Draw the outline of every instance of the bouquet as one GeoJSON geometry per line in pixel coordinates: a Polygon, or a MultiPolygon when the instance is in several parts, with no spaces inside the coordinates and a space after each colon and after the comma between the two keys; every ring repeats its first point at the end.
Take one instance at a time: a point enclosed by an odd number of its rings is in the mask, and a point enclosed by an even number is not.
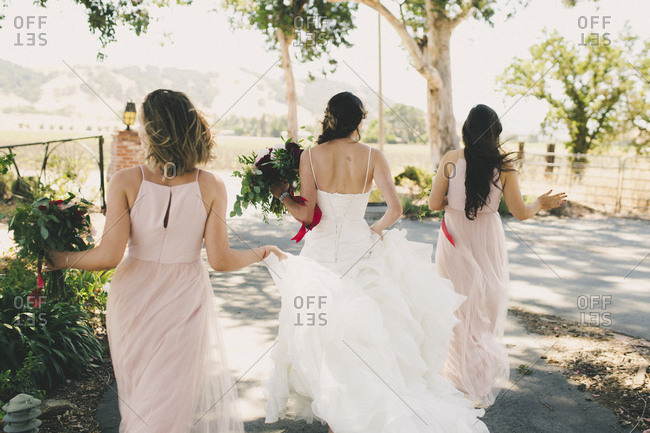
{"type": "Polygon", "coordinates": [[[42,273],[43,262],[50,250],[67,251],[82,251],[92,247],[94,241],[91,236],[91,224],[87,209],[93,204],[83,199],[76,201],[74,194],[68,193],[68,198],[61,200],[52,200],[46,197],[40,198],[30,205],[24,205],[18,208],[9,225],[9,230],[13,232],[13,236],[18,248],[17,256],[26,258],[36,263],[38,279],[37,287],[29,297],[37,308],[44,287],[46,295],[55,299],[61,299],[65,297],[66,291],[63,270],[48,272],[45,279],[42,273]]]}
{"type": "Polygon", "coordinates": [[[270,148],[263,155],[259,156],[254,152],[250,155],[242,155],[238,157],[240,163],[244,165],[243,171],[234,171],[232,176],[241,178],[241,193],[237,195],[233,210],[230,214],[231,217],[242,215],[242,210],[250,205],[261,208],[264,220],[267,224],[269,214],[273,214],[280,219],[287,211],[282,202],[272,195],[270,187],[274,184],[288,183],[290,194],[295,200],[294,191],[300,189],[299,166],[301,154],[304,150],[300,144],[293,142],[289,138],[282,147],[270,148]]]}

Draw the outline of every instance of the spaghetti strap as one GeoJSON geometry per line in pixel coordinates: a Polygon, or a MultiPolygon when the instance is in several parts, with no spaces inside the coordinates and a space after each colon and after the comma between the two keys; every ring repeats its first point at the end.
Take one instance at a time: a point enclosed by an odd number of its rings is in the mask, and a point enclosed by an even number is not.
{"type": "Polygon", "coordinates": [[[200,169],[197,168],[197,172],[195,182],[198,181],[199,173],[200,173],[200,169]]]}
{"type": "Polygon", "coordinates": [[[369,147],[369,154],[368,158],[366,174],[362,189],[362,194],[365,193],[365,190],[367,182],[369,171],[370,162],[371,158],[372,147],[369,147]]]}
{"type": "Polygon", "coordinates": [[[142,176],[142,180],[145,180],[145,176],[144,172],[143,165],[140,165],[142,176]]]}
{"type": "Polygon", "coordinates": [[[311,155],[311,146],[308,150],[308,151],[310,162],[311,169],[315,184],[317,190],[319,189],[318,186],[316,179],[315,172],[314,173],[313,163],[311,155]]]}

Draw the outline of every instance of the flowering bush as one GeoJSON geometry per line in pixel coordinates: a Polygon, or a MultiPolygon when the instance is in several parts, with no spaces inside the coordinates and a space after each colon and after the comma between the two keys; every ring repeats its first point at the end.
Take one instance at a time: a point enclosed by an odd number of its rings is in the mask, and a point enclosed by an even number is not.
{"type": "Polygon", "coordinates": [[[47,283],[41,272],[43,262],[50,250],[69,251],[80,251],[85,250],[93,246],[93,240],[90,233],[91,225],[88,209],[92,204],[84,199],[76,201],[74,194],[68,193],[68,198],[61,200],[51,200],[46,197],[40,198],[30,205],[19,206],[9,225],[9,230],[13,232],[13,236],[18,248],[18,257],[25,258],[36,263],[38,278],[37,288],[32,295],[36,306],[41,295],[41,291],[45,286],[45,294],[51,299],[61,299],[65,297],[65,279],[62,271],[54,271],[46,274],[47,283]]]}
{"type": "Polygon", "coordinates": [[[272,195],[270,187],[274,184],[285,183],[289,184],[292,197],[294,191],[300,189],[299,166],[301,154],[304,150],[300,144],[293,142],[289,139],[285,142],[283,147],[269,148],[267,152],[260,156],[254,152],[250,155],[242,155],[237,158],[244,166],[242,171],[234,171],[233,176],[242,178],[241,193],[237,195],[233,210],[229,216],[242,216],[242,210],[250,205],[261,208],[265,221],[268,222],[268,215],[273,214],[280,219],[287,211],[283,204],[272,195]]]}

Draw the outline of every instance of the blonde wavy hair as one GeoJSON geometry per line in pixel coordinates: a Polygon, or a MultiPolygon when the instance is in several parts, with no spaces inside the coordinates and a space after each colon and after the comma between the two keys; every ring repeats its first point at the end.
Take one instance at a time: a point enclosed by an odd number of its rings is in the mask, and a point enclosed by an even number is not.
{"type": "Polygon", "coordinates": [[[172,164],[174,175],[179,176],[192,171],[196,166],[209,162],[212,158],[212,149],[215,143],[210,127],[204,116],[198,111],[184,93],[170,90],[159,89],[148,94],[142,105],[142,115],[146,137],[142,137],[146,142],[146,149],[145,162],[154,172],[161,168],[167,177],[167,169],[172,164]]]}

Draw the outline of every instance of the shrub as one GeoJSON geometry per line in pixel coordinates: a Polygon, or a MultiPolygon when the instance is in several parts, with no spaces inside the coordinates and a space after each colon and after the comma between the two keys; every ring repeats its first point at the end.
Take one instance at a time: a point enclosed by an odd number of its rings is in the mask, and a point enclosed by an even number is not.
{"type": "Polygon", "coordinates": [[[79,377],[90,367],[97,365],[93,361],[102,359],[102,347],[86,322],[88,317],[81,307],[61,302],[59,303],[44,302],[35,310],[28,305],[26,296],[18,296],[3,292],[0,301],[1,306],[0,317],[0,347],[6,350],[7,356],[0,359],[0,371],[20,368],[31,351],[40,363],[39,369],[33,373],[36,385],[50,388],[70,377],[79,377]]]}
{"type": "Polygon", "coordinates": [[[36,278],[33,270],[22,260],[17,259],[6,263],[3,277],[0,281],[0,350],[7,355],[0,358],[0,372],[13,371],[17,372],[23,368],[30,353],[38,360],[38,367],[31,373],[36,386],[49,389],[67,378],[80,376],[90,367],[95,366],[94,360],[102,360],[102,348],[89,325],[89,316],[81,306],[61,302],[56,303],[45,300],[35,309],[29,299],[29,294],[36,285],[36,278]]]}
{"type": "Polygon", "coordinates": [[[423,191],[430,189],[432,185],[433,174],[429,173],[423,169],[413,166],[405,166],[403,172],[395,176],[394,181],[395,185],[402,185],[405,179],[412,181],[416,185],[423,191]]]}
{"type": "Polygon", "coordinates": [[[38,357],[29,352],[25,358],[22,367],[16,371],[8,370],[0,373],[0,406],[18,394],[23,393],[28,394],[40,399],[44,397],[45,392],[37,387],[34,376],[37,371],[41,368],[41,363],[38,357]]]}
{"type": "Polygon", "coordinates": [[[70,269],[66,274],[66,285],[74,290],[74,302],[84,308],[90,315],[97,315],[103,324],[105,313],[105,308],[107,297],[107,292],[102,288],[111,280],[114,270],[109,270],[98,272],[85,271],[74,269],[70,269]]]}
{"type": "Polygon", "coordinates": [[[403,210],[403,214],[405,217],[416,218],[420,219],[433,217],[440,218],[444,217],[444,211],[432,211],[429,209],[427,200],[424,200],[424,203],[421,203],[422,200],[419,201],[404,195],[399,196],[402,206],[403,210]]]}

